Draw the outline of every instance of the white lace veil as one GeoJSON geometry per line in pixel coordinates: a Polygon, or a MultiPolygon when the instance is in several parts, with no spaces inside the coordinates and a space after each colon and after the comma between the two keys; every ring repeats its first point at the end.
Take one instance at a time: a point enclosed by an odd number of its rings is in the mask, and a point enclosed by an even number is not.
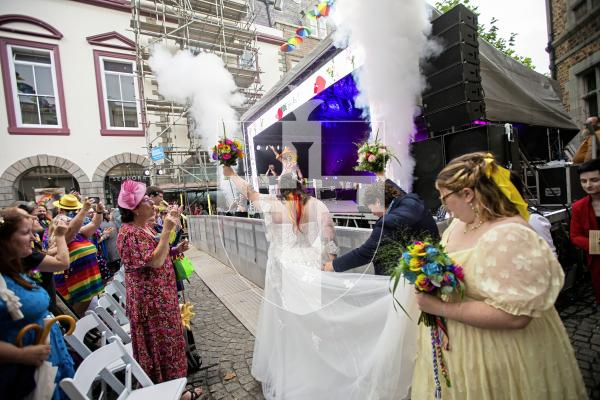
{"type": "Polygon", "coordinates": [[[389,288],[389,277],[346,273],[321,272],[321,265],[337,252],[334,227],[327,208],[318,200],[311,198],[306,204],[304,216],[298,230],[292,223],[291,208],[277,200],[263,199],[255,203],[263,212],[270,246],[265,287],[265,298],[258,327],[252,373],[262,384],[266,399],[401,399],[407,396],[411,380],[415,350],[417,311],[409,302],[413,297],[410,288],[399,288],[397,297],[412,313],[412,321],[401,311],[395,311],[389,288]]]}

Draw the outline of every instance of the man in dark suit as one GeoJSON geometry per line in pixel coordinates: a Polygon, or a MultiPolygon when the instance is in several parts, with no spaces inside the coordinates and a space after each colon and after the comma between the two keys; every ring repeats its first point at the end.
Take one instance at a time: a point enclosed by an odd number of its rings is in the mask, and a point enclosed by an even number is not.
{"type": "Polygon", "coordinates": [[[388,275],[388,271],[374,259],[381,242],[386,239],[396,239],[397,234],[414,237],[427,236],[434,240],[440,238],[437,226],[430,212],[417,194],[405,192],[392,181],[388,179],[384,182],[378,182],[368,187],[364,196],[364,202],[373,214],[380,217],[374,225],[371,235],[363,245],[334,260],[323,265],[323,270],[341,272],[373,262],[376,275],[388,275]]]}

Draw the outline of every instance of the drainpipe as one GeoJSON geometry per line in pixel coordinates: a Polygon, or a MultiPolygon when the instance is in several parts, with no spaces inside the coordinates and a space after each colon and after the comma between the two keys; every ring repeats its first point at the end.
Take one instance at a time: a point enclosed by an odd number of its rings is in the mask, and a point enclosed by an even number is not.
{"type": "Polygon", "coordinates": [[[548,44],[546,50],[549,54],[550,58],[550,66],[551,77],[556,80],[557,74],[555,60],[555,50],[552,45],[554,39],[553,28],[553,15],[552,0],[546,0],[547,25],[548,35],[548,44]]]}
{"type": "Polygon", "coordinates": [[[269,5],[273,3],[269,0],[257,0],[265,4],[267,15],[269,26],[270,27],[272,28],[273,27],[272,22],[269,5]]]}

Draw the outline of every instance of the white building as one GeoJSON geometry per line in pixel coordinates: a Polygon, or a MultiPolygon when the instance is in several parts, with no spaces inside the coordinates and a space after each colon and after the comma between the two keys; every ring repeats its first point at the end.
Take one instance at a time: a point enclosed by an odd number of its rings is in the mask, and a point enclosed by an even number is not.
{"type": "Polygon", "coordinates": [[[144,133],[141,117],[139,89],[135,75],[135,45],[128,30],[130,13],[125,1],[108,1],[21,0],[1,2],[0,7],[0,56],[3,82],[0,92],[0,205],[5,206],[17,199],[32,199],[35,189],[59,185],[67,191],[77,186],[84,195],[104,197],[105,183],[123,176],[140,176],[147,162],[144,133]]]}

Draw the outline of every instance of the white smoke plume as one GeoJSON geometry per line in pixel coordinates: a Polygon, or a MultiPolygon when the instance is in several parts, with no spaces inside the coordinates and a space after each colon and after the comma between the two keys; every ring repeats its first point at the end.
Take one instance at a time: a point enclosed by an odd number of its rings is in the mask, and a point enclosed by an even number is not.
{"type": "Polygon", "coordinates": [[[218,137],[223,135],[222,121],[225,121],[227,136],[238,136],[240,128],[237,114],[233,107],[242,105],[244,98],[238,91],[232,75],[226,68],[221,58],[211,53],[201,53],[195,56],[186,50],[179,51],[173,55],[165,46],[155,46],[152,51],[152,55],[149,60],[149,64],[156,77],[160,94],[169,100],[182,104],[190,104],[190,112],[196,124],[196,134],[201,137],[204,149],[209,150],[217,141],[218,137]]]}
{"type": "MultiPolygon", "coordinates": [[[[232,75],[226,68],[221,58],[211,53],[201,53],[195,56],[186,50],[179,51],[173,55],[165,46],[155,46],[152,50],[149,64],[156,77],[160,94],[167,99],[180,104],[189,104],[191,115],[195,122],[195,134],[201,138],[202,148],[209,151],[216,144],[219,137],[223,136],[223,123],[228,137],[241,137],[238,116],[233,107],[242,105],[244,98],[238,91],[232,75]]],[[[218,168],[219,182],[221,193],[225,196],[224,200],[218,200],[218,207],[227,208],[233,201],[232,185],[227,183],[222,174],[222,169],[218,168]]]]}
{"type": "Polygon", "coordinates": [[[406,190],[411,189],[414,161],[410,154],[410,144],[414,136],[414,126],[413,119],[417,110],[417,103],[420,95],[425,86],[425,80],[420,71],[420,60],[432,54],[435,44],[429,42],[427,37],[431,30],[428,8],[424,0],[380,0],[376,2],[360,0],[336,0],[331,16],[336,26],[335,46],[340,47],[350,46],[363,53],[365,62],[355,77],[359,92],[356,101],[357,106],[362,108],[369,107],[370,117],[372,124],[372,139],[380,128],[379,138],[393,149],[401,163],[391,161],[392,170],[387,173],[406,190]]]}

